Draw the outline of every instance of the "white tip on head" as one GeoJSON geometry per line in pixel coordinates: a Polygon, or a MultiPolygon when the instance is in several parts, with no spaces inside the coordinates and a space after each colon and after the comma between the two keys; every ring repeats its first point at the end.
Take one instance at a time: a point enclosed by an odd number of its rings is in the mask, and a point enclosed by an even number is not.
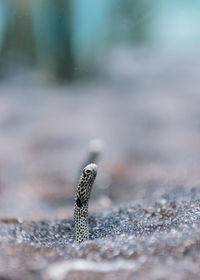
{"type": "Polygon", "coordinates": [[[91,163],[87,165],[84,169],[87,170],[85,169],[90,170],[96,172],[97,172],[97,165],[95,163],[91,163]]]}

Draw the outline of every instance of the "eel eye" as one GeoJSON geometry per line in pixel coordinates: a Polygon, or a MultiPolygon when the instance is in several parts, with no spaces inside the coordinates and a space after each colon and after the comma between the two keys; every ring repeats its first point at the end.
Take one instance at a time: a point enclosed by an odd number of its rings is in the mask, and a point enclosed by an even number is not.
{"type": "Polygon", "coordinates": [[[92,171],[88,169],[86,169],[85,171],[84,169],[84,174],[88,175],[92,173],[92,171]]]}

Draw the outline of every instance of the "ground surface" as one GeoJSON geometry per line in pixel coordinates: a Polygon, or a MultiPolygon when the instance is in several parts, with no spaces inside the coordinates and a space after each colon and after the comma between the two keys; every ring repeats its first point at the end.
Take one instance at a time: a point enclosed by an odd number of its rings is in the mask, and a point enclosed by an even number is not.
{"type": "Polygon", "coordinates": [[[55,87],[46,88],[13,81],[0,86],[0,249],[0,279],[164,279],[199,279],[200,275],[200,146],[199,76],[200,68],[200,59],[197,55],[193,57],[185,55],[174,56],[154,54],[139,53],[116,53],[106,68],[106,80],[99,82],[59,88],[55,87]],[[100,138],[104,143],[104,150],[98,163],[99,169],[90,204],[90,226],[91,240],[80,245],[74,245],[73,206],[73,195],[80,169],[87,156],[87,148],[89,141],[94,138],[100,138]]]}
{"type": "Polygon", "coordinates": [[[1,275],[7,275],[16,279],[35,279],[37,274],[37,279],[80,279],[86,279],[90,276],[100,279],[110,279],[111,275],[116,278],[130,279],[137,276],[141,279],[171,279],[197,279],[200,274],[200,188],[191,190],[186,192],[180,188],[169,194],[162,196],[159,200],[143,202],[143,205],[132,203],[116,207],[90,217],[90,240],[79,245],[74,244],[74,226],[72,220],[49,220],[37,222],[3,221],[0,226],[1,247],[0,268],[1,275]]]}

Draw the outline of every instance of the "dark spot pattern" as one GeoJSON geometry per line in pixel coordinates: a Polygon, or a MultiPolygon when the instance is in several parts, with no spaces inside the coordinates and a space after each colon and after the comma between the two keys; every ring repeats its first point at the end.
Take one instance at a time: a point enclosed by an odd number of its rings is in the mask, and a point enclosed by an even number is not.
{"type": "Polygon", "coordinates": [[[78,207],[82,207],[83,206],[80,198],[79,197],[76,201],[78,207]]]}

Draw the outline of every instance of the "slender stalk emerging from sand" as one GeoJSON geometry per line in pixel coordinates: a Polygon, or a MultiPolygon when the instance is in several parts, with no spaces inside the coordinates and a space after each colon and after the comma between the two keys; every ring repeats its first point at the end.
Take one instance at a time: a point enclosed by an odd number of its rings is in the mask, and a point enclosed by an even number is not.
{"type": "Polygon", "coordinates": [[[74,211],[74,217],[75,229],[76,243],[80,243],[89,239],[88,218],[88,205],[92,187],[93,184],[97,174],[97,168],[96,164],[92,163],[88,165],[83,169],[75,194],[74,211]]]}

